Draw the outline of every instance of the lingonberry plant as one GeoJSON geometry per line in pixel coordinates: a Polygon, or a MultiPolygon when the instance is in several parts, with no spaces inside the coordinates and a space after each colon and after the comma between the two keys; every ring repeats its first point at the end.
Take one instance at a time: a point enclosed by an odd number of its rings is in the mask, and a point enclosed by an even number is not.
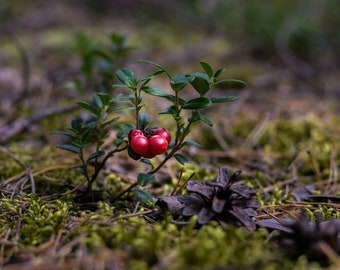
{"type": "Polygon", "coordinates": [[[75,35],[73,54],[79,59],[80,65],[80,74],[78,74],[74,82],[75,86],[81,92],[86,92],[93,88],[97,89],[101,92],[109,92],[111,89],[111,85],[114,78],[114,74],[112,71],[119,67],[123,62],[125,57],[133,48],[128,45],[126,36],[119,33],[113,32],[106,35],[102,35],[102,39],[98,43],[98,39],[94,39],[92,34],[91,36],[81,32],[75,35]]]}
{"type": "Polygon", "coordinates": [[[192,161],[189,157],[179,152],[185,146],[198,146],[198,143],[187,138],[190,133],[193,124],[200,121],[210,126],[214,125],[212,121],[199,110],[212,106],[216,103],[230,102],[236,100],[235,96],[208,97],[207,93],[215,86],[222,83],[226,84],[230,83],[235,86],[243,86],[244,82],[232,79],[218,79],[225,69],[220,69],[214,72],[212,67],[207,63],[202,61],[200,64],[204,72],[196,72],[185,74],[178,74],[173,76],[162,66],[153,62],[143,60],[139,62],[152,65],[157,70],[138,79],[131,69],[125,68],[119,69],[116,73],[118,80],[122,83],[112,85],[116,88],[128,88],[132,94],[112,97],[105,93],[94,93],[92,103],[82,102],[77,104],[92,115],[92,119],[88,122],[81,119],[72,120],[71,127],[56,133],[68,136],[70,140],[68,144],[60,145],[59,148],[69,151],[78,155],[80,162],[77,166],[85,177],[87,182],[88,191],[92,194],[92,185],[105,165],[106,161],[117,153],[127,150],[128,155],[132,158],[151,165],[151,169],[147,172],[138,173],[137,180],[126,189],[117,194],[116,199],[132,190],[142,201],[150,201],[151,195],[145,190],[136,189],[137,185],[146,186],[153,182],[155,178],[154,174],[173,156],[181,164],[192,161]],[[168,107],[161,111],[158,115],[171,115],[175,125],[173,133],[173,141],[169,131],[164,127],[149,126],[150,116],[141,112],[144,106],[143,97],[146,93],[160,99],[165,100],[170,103],[168,107]],[[172,92],[170,93],[150,85],[152,80],[163,73],[171,86],[172,92]],[[132,109],[135,121],[131,123],[122,121],[117,125],[117,121],[123,114],[132,109]],[[103,144],[109,132],[113,128],[119,129],[113,144],[103,144]],[[181,94],[182,89],[190,87],[194,90],[191,99],[185,99],[181,94]],[[164,155],[162,159],[156,164],[149,160],[158,155],[164,155]],[[119,107],[116,104],[125,104],[129,106],[119,107]]]}

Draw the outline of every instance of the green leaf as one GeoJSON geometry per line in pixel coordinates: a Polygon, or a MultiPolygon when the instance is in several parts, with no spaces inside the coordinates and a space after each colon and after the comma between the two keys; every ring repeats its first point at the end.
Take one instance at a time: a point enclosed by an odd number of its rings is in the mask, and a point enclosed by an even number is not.
{"type": "Polygon", "coordinates": [[[153,167],[153,165],[151,161],[149,160],[151,159],[145,158],[141,158],[140,162],[141,160],[141,162],[146,164],[150,166],[152,169],[153,167]]]}
{"type": "Polygon", "coordinates": [[[121,117],[116,117],[111,119],[107,121],[106,120],[103,124],[102,122],[102,128],[105,128],[115,122],[119,120],[120,118],[121,117]]]}
{"type": "Polygon", "coordinates": [[[202,121],[208,125],[212,127],[213,125],[212,121],[210,119],[203,115],[198,112],[195,113],[197,113],[196,116],[202,121]]]}
{"type": "Polygon", "coordinates": [[[124,84],[112,84],[112,87],[115,88],[126,88],[126,85],[124,84]]]}
{"type": "Polygon", "coordinates": [[[140,60],[137,62],[150,64],[152,65],[160,69],[160,70],[164,70],[165,72],[165,68],[158,64],[154,62],[147,60],[141,59],[143,60],[140,60]]]}
{"type": "Polygon", "coordinates": [[[73,139],[75,139],[77,136],[73,133],[66,131],[54,131],[50,133],[53,135],[57,135],[55,134],[59,135],[63,135],[73,139]]]}
{"type": "Polygon", "coordinates": [[[190,83],[191,83],[194,78],[195,78],[193,75],[189,74],[179,74],[174,76],[173,76],[170,83],[173,90],[178,91],[182,90],[185,87],[190,83]]]}
{"type": "Polygon", "coordinates": [[[175,115],[176,113],[176,108],[175,106],[171,106],[167,108],[160,112],[158,113],[161,114],[166,114],[175,115]]]}
{"type": "Polygon", "coordinates": [[[119,139],[124,139],[128,134],[130,130],[121,130],[117,132],[116,137],[119,139]]]}
{"type": "Polygon", "coordinates": [[[104,107],[103,104],[102,100],[100,98],[96,92],[94,95],[93,93],[93,98],[94,102],[97,106],[97,107],[102,109],[104,107]]]}
{"type": "MultiPolygon", "coordinates": [[[[146,60],[139,60],[140,63],[145,63],[155,66],[153,67],[157,67],[162,73],[164,72],[169,78],[171,77],[164,67],[154,62],[146,60]]],[[[153,73],[157,75],[160,74],[159,72],[157,73],[153,73]]]]}
{"type": "Polygon", "coordinates": [[[218,78],[225,70],[224,68],[220,68],[222,69],[217,70],[215,74],[214,73],[214,78],[218,78]]]}
{"type": "Polygon", "coordinates": [[[192,80],[191,84],[198,93],[203,96],[205,94],[209,91],[210,87],[210,83],[209,79],[207,75],[202,73],[192,73],[194,74],[191,74],[195,76],[193,82],[192,80]]]}
{"type": "Polygon", "coordinates": [[[158,88],[155,87],[145,86],[141,89],[146,93],[155,96],[161,97],[173,102],[175,99],[175,97],[158,88]]]}
{"type": "Polygon", "coordinates": [[[135,189],[131,191],[139,198],[141,202],[146,204],[147,203],[152,203],[153,199],[152,200],[152,196],[147,190],[135,189]]]}
{"type": "Polygon", "coordinates": [[[117,138],[122,139],[126,138],[127,137],[129,132],[132,130],[136,128],[134,124],[130,123],[123,123],[125,124],[121,124],[117,127],[120,129],[116,135],[117,138]]]}
{"type": "Polygon", "coordinates": [[[184,165],[186,163],[191,163],[192,161],[188,156],[181,154],[175,154],[174,156],[177,161],[181,164],[184,165]]]}
{"type": "Polygon", "coordinates": [[[137,82],[136,77],[132,70],[131,70],[127,68],[122,68],[117,71],[116,74],[119,80],[128,87],[133,89],[136,88],[137,82]]]}
{"type": "Polygon", "coordinates": [[[87,158],[87,162],[88,162],[93,159],[97,158],[104,155],[105,153],[105,151],[97,151],[93,153],[87,158]]]}
{"type": "Polygon", "coordinates": [[[186,109],[195,110],[209,107],[212,103],[210,99],[205,97],[199,97],[201,98],[196,98],[188,101],[183,104],[182,109],[186,109]]]}
{"type": "Polygon", "coordinates": [[[224,80],[220,80],[216,82],[215,81],[215,85],[220,84],[224,89],[237,88],[235,89],[243,88],[247,85],[246,84],[244,81],[235,79],[222,79],[224,80]]]}
{"type": "Polygon", "coordinates": [[[211,103],[218,103],[231,102],[239,99],[239,97],[233,96],[226,96],[224,97],[217,97],[211,98],[209,99],[213,102],[211,103]]]}
{"type": "Polygon", "coordinates": [[[87,141],[79,142],[74,141],[74,142],[71,143],[71,145],[76,147],[79,148],[84,148],[89,146],[93,143],[87,141]]]}
{"type": "Polygon", "coordinates": [[[182,146],[194,146],[200,148],[202,148],[202,145],[193,140],[188,140],[184,142],[183,141],[182,146]]]}
{"type": "Polygon", "coordinates": [[[102,104],[106,106],[107,104],[108,106],[111,101],[111,96],[109,94],[105,93],[96,93],[95,95],[99,97],[101,102],[102,102],[102,104]]]}
{"type": "Polygon", "coordinates": [[[140,119],[138,119],[139,125],[139,129],[143,129],[141,130],[145,129],[145,128],[148,124],[150,120],[150,116],[149,115],[144,113],[140,113],[138,118],[140,119]]]}
{"type": "Polygon", "coordinates": [[[145,82],[142,84],[142,88],[143,87],[151,80],[158,75],[164,73],[164,70],[158,70],[154,72],[138,79],[138,83],[141,82],[145,82]]]}
{"type": "Polygon", "coordinates": [[[123,111],[131,109],[132,108],[126,107],[128,108],[116,107],[114,108],[113,108],[107,111],[108,114],[118,113],[122,113],[123,111]]]}
{"type": "Polygon", "coordinates": [[[84,121],[80,118],[76,119],[73,119],[71,122],[71,128],[74,130],[79,132],[80,131],[82,127],[83,122],[84,121]]]}
{"type": "Polygon", "coordinates": [[[59,148],[73,153],[80,154],[80,150],[79,148],[72,145],[71,145],[65,144],[67,145],[61,145],[57,147],[59,148]]]}
{"type": "Polygon", "coordinates": [[[208,76],[209,78],[213,77],[213,70],[211,66],[206,62],[205,61],[201,61],[199,62],[201,66],[208,76]]]}
{"type": "Polygon", "coordinates": [[[149,74],[145,76],[140,78],[139,80],[138,78],[138,82],[148,82],[154,78],[155,77],[154,73],[150,74],[149,74]]]}
{"type": "Polygon", "coordinates": [[[86,102],[77,102],[78,105],[84,109],[90,112],[96,116],[99,117],[101,113],[100,109],[99,109],[96,107],[86,102]]]}
{"type": "Polygon", "coordinates": [[[150,184],[155,180],[155,176],[152,174],[143,173],[139,173],[137,177],[137,181],[139,185],[144,186],[146,186],[150,184]]]}
{"type": "Polygon", "coordinates": [[[118,95],[118,96],[111,99],[110,102],[114,102],[129,101],[134,102],[135,97],[133,96],[135,95],[130,95],[126,96],[118,95]]]}
{"type": "Polygon", "coordinates": [[[80,132],[82,140],[84,140],[94,131],[94,127],[89,125],[89,126],[82,128],[81,132],[80,132]]]}

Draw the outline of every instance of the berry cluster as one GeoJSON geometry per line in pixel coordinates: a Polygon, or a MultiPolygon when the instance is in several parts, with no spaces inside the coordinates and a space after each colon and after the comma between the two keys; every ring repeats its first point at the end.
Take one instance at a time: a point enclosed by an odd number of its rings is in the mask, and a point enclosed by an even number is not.
{"type": "Polygon", "coordinates": [[[130,131],[128,136],[129,142],[129,149],[128,147],[130,157],[137,160],[141,157],[148,158],[152,158],[165,152],[171,139],[171,136],[168,130],[164,128],[149,128],[145,130],[134,129],[130,131]]]}

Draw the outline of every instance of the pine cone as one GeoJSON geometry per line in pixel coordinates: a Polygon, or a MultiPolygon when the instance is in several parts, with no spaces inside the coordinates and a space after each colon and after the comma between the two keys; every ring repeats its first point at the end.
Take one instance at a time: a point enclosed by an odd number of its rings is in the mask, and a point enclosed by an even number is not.
{"type": "Polygon", "coordinates": [[[330,261],[330,256],[335,254],[340,255],[340,220],[338,219],[321,222],[318,220],[315,222],[310,222],[306,214],[303,214],[294,222],[286,226],[286,230],[281,230],[281,233],[275,238],[278,242],[279,246],[282,247],[290,259],[296,259],[304,254],[309,261],[317,261],[323,266],[328,266],[330,261]]]}
{"type": "MultiPolygon", "coordinates": [[[[255,230],[256,226],[253,217],[257,215],[256,209],[260,206],[258,201],[251,197],[256,193],[254,189],[240,184],[234,184],[237,177],[241,172],[237,171],[230,178],[226,167],[221,167],[217,176],[216,181],[208,181],[202,182],[195,180],[188,181],[186,189],[193,194],[179,196],[175,196],[177,201],[181,203],[181,207],[177,207],[176,210],[171,212],[174,217],[180,215],[185,218],[189,218],[194,215],[198,215],[198,226],[206,224],[211,220],[215,220],[222,223],[232,224],[236,226],[244,226],[250,230],[255,230]]],[[[169,197],[162,197],[155,203],[162,206],[166,205],[168,209],[172,208],[167,204],[175,198],[169,199],[169,197]]]]}

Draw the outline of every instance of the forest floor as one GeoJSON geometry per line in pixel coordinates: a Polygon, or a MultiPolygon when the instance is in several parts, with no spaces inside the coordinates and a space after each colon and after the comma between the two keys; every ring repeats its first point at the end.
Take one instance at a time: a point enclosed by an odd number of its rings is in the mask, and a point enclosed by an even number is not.
{"type": "MultiPolygon", "coordinates": [[[[338,171],[340,144],[340,70],[311,65],[294,58],[286,51],[268,55],[249,51],[222,36],[186,31],[155,24],[144,26],[135,21],[107,18],[96,21],[77,9],[66,9],[61,4],[52,8],[31,10],[19,17],[9,19],[0,26],[0,172],[0,269],[184,269],[293,269],[319,269],[319,264],[307,262],[308,254],[295,260],[283,259],[280,243],[271,242],[272,232],[260,227],[254,232],[231,226],[221,226],[217,222],[195,229],[195,217],[184,226],[181,219],[176,223],[170,215],[158,219],[148,216],[154,205],[144,205],[131,194],[114,201],[114,196],[134,182],[138,174],[146,170],[146,165],[131,159],[125,151],[108,161],[95,188],[100,200],[83,202],[84,188],[80,185],[74,194],[69,191],[84,181],[81,174],[72,167],[78,162],[72,154],[57,148],[65,139],[50,132],[62,129],[75,117],[86,117],[76,105],[77,101],[89,101],[96,90],[90,82],[82,92],[76,89],[76,79],[86,80],[80,70],[82,65],[81,50],[74,49],[75,33],[84,32],[92,41],[107,44],[106,35],[113,32],[126,35],[128,45],[132,49],[118,57],[112,68],[130,67],[141,77],[151,71],[150,67],[139,63],[140,58],[154,61],[169,69],[174,74],[200,70],[199,61],[204,60],[216,68],[227,68],[222,77],[240,79],[248,83],[244,89],[214,89],[216,94],[238,96],[239,100],[206,109],[205,113],[213,123],[214,127],[198,124],[193,127],[190,137],[201,144],[202,148],[189,147],[182,151],[193,160],[190,164],[181,165],[174,159],[169,160],[157,174],[155,183],[147,187],[155,200],[173,192],[179,179],[187,179],[195,172],[194,178],[200,181],[214,180],[220,167],[226,166],[232,173],[241,170],[240,183],[256,189],[256,199],[262,204],[257,211],[256,221],[279,218],[296,220],[303,209],[314,223],[322,213],[322,222],[340,219],[340,187],[338,171]]],[[[335,224],[335,249],[321,238],[317,251],[333,263],[328,269],[339,267],[339,224],[335,224]]],[[[155,124],[166,127],[168,122],[156,114],[165,106],[151,97],[146,108],[155,124]]],[[[168,83],[163,79],[157,79],[154,85],[169,92],[168,83]]],[[[314,232],[304,223],[308,238],[314,232]]],[[[120,91],[111,89],[110,94],[115,95],[120,91]]],[[[105,143],[111,144],[113,133],[105,143]]],[[[116,77],[112,75],[112,83],[116,83],[116,77]]]]}

